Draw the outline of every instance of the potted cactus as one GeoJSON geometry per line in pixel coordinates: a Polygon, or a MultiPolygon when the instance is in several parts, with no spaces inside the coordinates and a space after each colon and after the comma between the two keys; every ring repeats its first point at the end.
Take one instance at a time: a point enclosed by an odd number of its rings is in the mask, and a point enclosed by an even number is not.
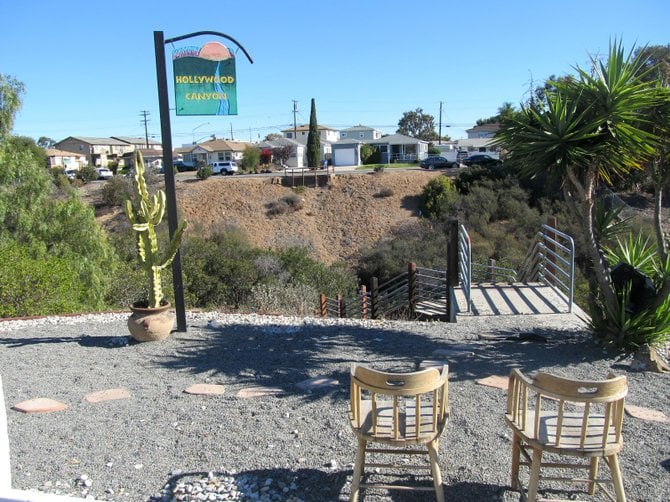
{"type": "Polygon", "coordinates": [[[162,281],[162,271],[170,265],[179,248],[183,232],[186,227],[185,221],[180,224],[168,246],[162,253],[160,250],[155,227],[160,224],[165,213],[166,205],[165,191],[160,190],[150,198],[145,179],[145,167],[141,152],[135,151],[135,171],[133,183],[134,198],[126,200],[125,212],[135,233],[139,261],[148,279],[149,293],[147,300],[135,303],[131,308],[133,313],[127,323],[132,336],[139,341],[152,341],[167,338],[174,325],[174,315],[170,310],[171,304],[163,298],[162,281]]]}

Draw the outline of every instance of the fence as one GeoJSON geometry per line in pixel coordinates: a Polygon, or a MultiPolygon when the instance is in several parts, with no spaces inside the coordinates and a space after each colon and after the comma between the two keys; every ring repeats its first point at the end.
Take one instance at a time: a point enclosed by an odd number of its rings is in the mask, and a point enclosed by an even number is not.
{"type": "Polygon", "coordinates": [[[444,300],[446,296],[447,281],[445,271],[435,270],[418,267],[413,263],[409,263],[407,272],[398,275],[386,282],[379,284],[376,278],[372,278],[370,290],[363,286],[354,298],[346,299],[339,295],[335,298],[329,298],[322,294],[320,298],[320,316],[325,317],[345,317],[367,319],[394,318],[419,318],[420,316],[416,309],[417,304],[423,301],[444,300]]]}

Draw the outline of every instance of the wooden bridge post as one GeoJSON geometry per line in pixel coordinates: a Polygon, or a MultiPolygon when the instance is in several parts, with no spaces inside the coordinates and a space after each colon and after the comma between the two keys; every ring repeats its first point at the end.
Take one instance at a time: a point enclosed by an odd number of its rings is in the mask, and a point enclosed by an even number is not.
{"type": "Polygon", "coordinates": [[[372,277],[371,282],[370,298],[371,308],[371,319],[379,319],[379,296],[378,298],[379,290],[378,280],[376,277],[372,277]]]}
{"type": "Polygon", "coordinates": [[[408,287],[408,304],[410,313],[413,317],[415,313],[416,304],[417,300],[416,285],[416,278],[417,274],[416,269],[416,264],[411,262],[408,265],[408,273],[407,277],[408,287]]]}
{"type": "Polygon", "coordinates": [[[365,285],[363,285],[362,284],[360,293],[361,295],[361,313],[362,319],[367,319],[368,311],[367,291],[365,285]]]}
{"type": "Polygon", "coordinates": [[[337,294],[336,298],[337,306],[337,317],[340,318],[344,317],[344,303],[343,298],[341,294],[337,294]]]}
{"type": "Polygon", "coordinates": [[[495,282],[495,274],[496,260],[491,258],[488,261],[487,272],[486,277],[487,281],[491,282],[495,282]]]}
{"type": "Polygon", "coordinates": [[[320,293],[320,314],[322,318],[326,318],[327,316],[327,302],[326,295],[322,293],[321,295],[320,293]]]}

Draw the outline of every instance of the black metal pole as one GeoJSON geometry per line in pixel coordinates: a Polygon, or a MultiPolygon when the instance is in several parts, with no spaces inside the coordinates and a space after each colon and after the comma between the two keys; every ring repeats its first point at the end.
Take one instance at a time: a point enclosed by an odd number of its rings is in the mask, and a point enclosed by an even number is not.
{"type": "MultiPolygon", "coordinates": [[[[164,35],[162,31],[154,31],[154,37],[160,118],[163,155],[163,162],[166,192],[168,224],[170,239],[178,229],[178,220],[172,145],[169,106],[167,76],[165,57],[165,47],[164,35]]],[[[178,332],[187,332],[182,272],[180,252],[178,251],[172,263],[174,296],[178,332]]]]}

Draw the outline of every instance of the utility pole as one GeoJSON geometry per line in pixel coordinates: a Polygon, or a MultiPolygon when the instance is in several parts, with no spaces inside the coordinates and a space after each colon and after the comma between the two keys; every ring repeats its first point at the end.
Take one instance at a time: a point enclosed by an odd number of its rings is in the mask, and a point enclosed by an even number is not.
{"type": "Polygon", "coordinates": [[[438,136],[439,134],[438,140],[438,144],[442,145],[441,144],[441,142],[442,134],[441,136],[442,122],[442,107],[443,103],[444,102],[440,101],[439,116],[439,129],[438,136]]]}
{"type": "Polygon", "coordinates": [[[294,132],[294,137],[293,139],[297,141],[297,130],[296,115],[298,111],[297,106],[298,101],[297,100],[293,100],[293,104],[294,132]]]}
{"type": "Polygon", "coordinates": [[[142,119],[143,125],[144,123],[145,133],[145,139],[146,149],[149,149],[148,136],[148,130],[147,126],[149,121],[148,117],[150,114],[150,112],[146,110],[142,110],[139,114],[143,117],[142,119]]]}
{"type": "Polygon", "coordinates": [[[233,130],[232,121],[230,124],[230,133],[231,141],[235,140],[234,139],[233,134],[233,130]]]}

